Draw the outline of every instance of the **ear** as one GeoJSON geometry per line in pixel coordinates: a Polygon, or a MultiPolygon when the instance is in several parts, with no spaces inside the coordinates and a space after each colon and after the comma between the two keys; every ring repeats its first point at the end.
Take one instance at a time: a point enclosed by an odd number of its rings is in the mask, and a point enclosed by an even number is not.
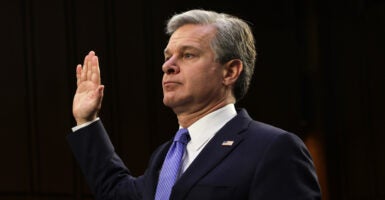
{"type": "Polygon", "coordinates": [[[237,59],[233,59],[224,64],[223,79],[223,84],[227,86],[233,85],[236,81],[241,73],[243,69],[243,64],[241,60],[237,59]]]}

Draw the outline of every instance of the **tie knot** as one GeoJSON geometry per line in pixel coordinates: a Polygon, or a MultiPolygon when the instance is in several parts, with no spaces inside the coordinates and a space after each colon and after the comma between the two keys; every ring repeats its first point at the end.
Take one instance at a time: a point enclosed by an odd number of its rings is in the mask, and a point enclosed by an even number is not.
{"type": "Polygon", "coordinates": [[[189,142],[190,138],[188,131],[186,128],[181,128],[183,129],[179,129],[175,136],[174,141],[180,142],[184,144],[187,144],[189,142]]]}

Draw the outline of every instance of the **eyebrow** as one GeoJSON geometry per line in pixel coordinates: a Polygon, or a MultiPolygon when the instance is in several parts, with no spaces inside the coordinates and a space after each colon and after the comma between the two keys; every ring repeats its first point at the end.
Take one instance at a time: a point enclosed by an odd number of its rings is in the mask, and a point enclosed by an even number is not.
{"type": "MultiPolygon", "coordinates": [[[[191,49],[195,50],[199,50],[199,49],[195,47],[190,45],[185,45],[187,46],[183,46],[178,49],[178,51],[183,51],[191,49]]],[[[166,47],[164,50],[164,54],[169,54],[169,51],[166,47]]]]}

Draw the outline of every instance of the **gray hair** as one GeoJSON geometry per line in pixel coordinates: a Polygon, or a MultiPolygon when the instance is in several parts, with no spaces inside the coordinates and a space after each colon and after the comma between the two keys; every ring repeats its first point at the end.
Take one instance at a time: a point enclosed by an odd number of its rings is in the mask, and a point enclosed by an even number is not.
{"type": "Polygon", "coordinates": [[[244,97],[248,90],[254,71],[254,67],[257,53],[255,47],[254,38],[250,27],[244,20],[228,14],[198,9],[187,11],[173,16],[168,20],[166,28],[166,33],[171,36],[177,29],[186,24],[209,25],[213,25],[217,30],[216,35],[210,44],[216,54],[216,59],[219,63],[223,64],[233,59],[238,59],[242,61],[243,65],[243,70],[240,75],[234,86],[233,92],[237,101],[244,97]]]}

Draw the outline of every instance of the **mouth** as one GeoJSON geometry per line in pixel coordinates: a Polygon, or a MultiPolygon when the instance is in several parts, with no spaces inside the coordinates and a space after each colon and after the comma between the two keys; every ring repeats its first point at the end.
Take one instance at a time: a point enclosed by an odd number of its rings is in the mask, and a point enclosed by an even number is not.
{"type": "Polygon", "coordinates": [[[163,84],[164,86],[176,84],[181,84],[179,82],[173,81],[164,81],[163,84]]]}
{"type": "Polygon", "coordinates": [[[181,85],[181,83],[176,81],[164,81],[163,83],[163,87],[169,89],[170,89],[178,85],[181,85]]]}

